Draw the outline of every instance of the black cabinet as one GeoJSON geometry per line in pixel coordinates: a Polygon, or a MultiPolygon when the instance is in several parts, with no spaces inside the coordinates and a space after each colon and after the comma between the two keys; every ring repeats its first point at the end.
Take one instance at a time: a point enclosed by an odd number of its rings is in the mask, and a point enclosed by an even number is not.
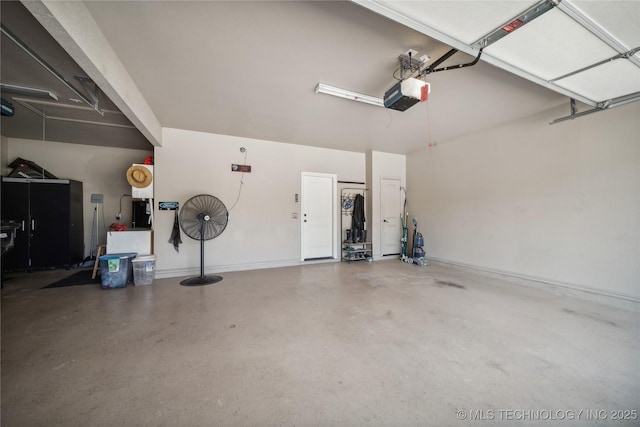
{"type": "Polygon", "coordinates": [[[20,226],[17,231],[13,249],[5,254],[2,267],[4,271],[26,270],[68,266],[82,262],[84,254],[83,203],[82,183],[77,181],[53,179],[27,179],[2,177],[2,220],[10,220],[18,222],[20,226]]]}

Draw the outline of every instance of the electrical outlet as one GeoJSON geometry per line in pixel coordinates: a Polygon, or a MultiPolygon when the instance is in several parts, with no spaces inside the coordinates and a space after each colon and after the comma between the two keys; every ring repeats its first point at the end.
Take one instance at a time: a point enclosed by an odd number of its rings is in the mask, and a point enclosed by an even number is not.
{"type": "Polygon", "coordinates": [[[430,58],[427,54],[423,55],[419,58],[423,63],[427,63],[430,59],[430,58]]]}
{"type": "Polygon", "coordinates": [[[417,57],[415,56],[419,53],[416,50],[412,49],[408,49],[405,53],[405,55],[413,57],[417,57]]]}

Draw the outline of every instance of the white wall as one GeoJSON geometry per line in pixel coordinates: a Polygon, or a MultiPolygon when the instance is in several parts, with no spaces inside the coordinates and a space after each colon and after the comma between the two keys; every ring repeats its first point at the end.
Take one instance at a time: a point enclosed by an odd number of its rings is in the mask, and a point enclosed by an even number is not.
{"type": "Polygon", "coordinates": [[[568,114],[567,107],[557,108],[536,116],[443,143],[408,156],[408,173],[409,211],[417,214],[425,240],[425,249],[429,257],[533,278],[608,294],[640,298],[640,142],[640,102],[550,126],[548,121],[568,114]]]}
{"type": "Polygon", "coordinates": [[[298,264],[300,260],[300,202],[295,203],[295,195],[301,192],[301,171],[337,174],[338,180],[363,182],[365,178],[365,154],[214,134],[165,128],[163,132],[163,146],[155,148],[154,189],[155,205],[154,248],[156,256],[156,277],[170,277],[190,275],[199,272],[200,258],[200,244],[183,234],[179,252],[168,242],[174,222],[174,212],[157,210],[158,201],[177,201],[182,206],[189,198],[198,194],[210,194],[220,199],[230,211],[228,226],[220,236],[205,243],[205,273],[298,264]],[[242,188],[237,205],[233,206],[239,194],[241,173],[231,171],[231,163],[244,164],[246,155],[246,163],[252,166],[252,172],[244,175],[242,188]],[[239,151],[241,147],[247,148],[245,155],[239,151]],[[298,214],[298,219],[291,218],[293,213],[298,214]]]}
{"type": "MultiPolygon", "coordinates": [[[[400,180],[401,187],[406,187],[406,156],[397,154],[372,151],[367,154],[367,181],[370,187],[370,196],[367,201],[367,228],[372,230],[372,246],[374,259],[381,256],[381,184],[383,178],[400,180]]],[[[401,194],[400,200],[404,201],[404,196],[401,194]]],[[[403,210],[399,205],[399,213],[403,210]]]]}
{"type": "MultiPolygon", "coordinates": [[[[132,163],[141,163],[148,155],[153,155],[152,151],[135,150],[53,142],[11,138],[7,138],[7,157],[2,158],[2,171],[4,176],[12,170],[6,166],[18,157],[35,162],[61,179],[70,179],[83,182],[83,201],[85,256],[96,251],[91,245],[92,228],[95,204],[91,204],[91,194],[104,194],[104,202],[99,208],[99,243],[106,244],[106,229],[112,222],[118,222],[115,217],[119,209],[120,195],[131,194],[131,188],[126,179],[126,172],[132,163]]],[[[121,223],[131,226],[131,197],[122,198],[123,207],[121,223]]]]}

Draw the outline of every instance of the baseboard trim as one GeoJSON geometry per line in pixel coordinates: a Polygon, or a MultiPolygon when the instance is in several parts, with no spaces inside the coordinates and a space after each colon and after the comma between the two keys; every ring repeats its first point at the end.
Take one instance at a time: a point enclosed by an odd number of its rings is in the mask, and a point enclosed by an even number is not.
{"type": "Polygon", "coordinates": [[[584,296],[590,295],[592,297],[604,297],[629,303],[640,304],[640,298],[632,296],[605,291],[584,286],[557,281],[550,279],[526,275],[508,271],[480,266],[434,257],[427,257],[430,261],[483,272],[487,273],[500,275],[559,288],[581,294],[584,296]]]}

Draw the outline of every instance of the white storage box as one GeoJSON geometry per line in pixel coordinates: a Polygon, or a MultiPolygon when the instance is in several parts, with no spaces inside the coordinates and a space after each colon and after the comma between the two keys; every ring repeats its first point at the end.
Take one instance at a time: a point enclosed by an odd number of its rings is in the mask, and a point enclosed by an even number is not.
{"type": "Polygon", "coordinates": [[[107,243],[106,254],[121,253],[127,253],[134,252],[140,255],[151,255],[153,252],[153,230],[145,229],[131,229],[133,230],[119,231],[107,231],[107,243]]]}

